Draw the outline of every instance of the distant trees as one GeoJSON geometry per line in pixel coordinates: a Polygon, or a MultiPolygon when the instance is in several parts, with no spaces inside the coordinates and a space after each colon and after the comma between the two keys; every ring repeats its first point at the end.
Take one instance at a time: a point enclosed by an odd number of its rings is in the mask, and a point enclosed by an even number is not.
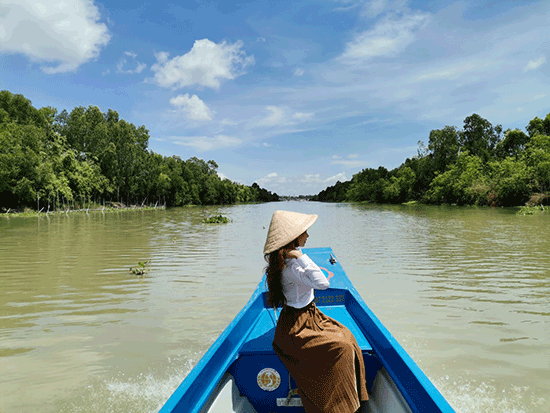
{"type": "Polygon", "coordinates": [[[548,202],[550,196],[550,113],[543,120],[537,117],[530,121],[526,128],[527,133],[517,129],[505,131],[503,137],[501,125],[494,126],[487,120],[474,113],[465,119],[461,131],[451,125],[430,132],[427,146],[419,141],[419,156],[407,160],[399,167],[389,171],[384,168],[366,169],[354,175],[350,181],[337,184],[320,192],[314,199],[327,202],[362,201],[382,203],[400,203],[410,201],[418,201],[437,204],[448,203],[467,205],[519,206],[531,202],[548,202]]]}
{"type": "Polygon", "coordinates": [[[74,108],[70,113],[64,109],[60,114],[55,108],[48,107],[37,109],[23,95],[15,95],[8,91],[0,91],[0,207],[13,209],[25,207],[51,209],[67,206],[80,206],[95,202],[113,201],[138,204],[164,204],[168,206],[225,204],[275,201],[279,197],[255,184],[251,186],[241,185],[219,177],[217,173],[218,166],[214,160],[206,161],[194,157],[185,161],[176,156],[165,157],[148,150],[149,132],[144,126],[137,127],[120,118],[118,113],[110,108],[106,114],[94,106],[74,108]]]}

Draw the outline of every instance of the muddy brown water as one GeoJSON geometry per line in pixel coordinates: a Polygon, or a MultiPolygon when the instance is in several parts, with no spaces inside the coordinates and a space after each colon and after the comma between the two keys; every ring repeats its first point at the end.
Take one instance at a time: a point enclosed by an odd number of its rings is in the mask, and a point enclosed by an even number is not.
{"type": "Polygon", "coordinates": [[[550,401],[550,215],[518,216],[513,209],[467,208],[419,206],[387,206],[285,202],[257,205],[108,213],[97,212],[0,219],[0,412],[156,412],[247,301],[259,281],[264,264],[261,252],[272,212],[279,208],[320,215],[310,232],[307,247],[330,246],[364,300],[459,413],[548,412],[550,401]],[[221,213],[233,221],[224,225],[206,225],[202,219],[221,213]],[[143,276],[130,272],[141,262],[147,262],[143,276]]]}

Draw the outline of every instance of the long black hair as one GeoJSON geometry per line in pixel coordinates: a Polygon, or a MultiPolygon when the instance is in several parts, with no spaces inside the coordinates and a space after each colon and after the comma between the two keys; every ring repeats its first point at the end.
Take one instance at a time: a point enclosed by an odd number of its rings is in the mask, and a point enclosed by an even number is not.
{"type": "Polygon", "coordinates": [[[297,238],[283,247],[264,256],[265,260],[269,263],[265,269],[267,286],[267,304],[275,308],[284,304],[285,300],[282,287],[282,272],[286,265],[285,260],[287,250],[294,249],[298,246],[297,238]]]}

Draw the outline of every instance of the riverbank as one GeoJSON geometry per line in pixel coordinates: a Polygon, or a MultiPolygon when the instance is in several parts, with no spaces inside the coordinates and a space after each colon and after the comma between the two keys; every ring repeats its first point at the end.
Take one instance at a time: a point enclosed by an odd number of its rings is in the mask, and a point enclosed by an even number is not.
{"type": "MultiPolygon", "coordinates": [[[[550,214],[550,206],[546,206],[542,204],[535,205],[496,207],[497,206],[479,205],[459,205],[454,203],[452,204],[441,204],[438,206],[444,206],[460,208],[471,208],[490,209],[497,208],[514,210],[517,215],[532,215],[545,212],[550,214]]],[[[393,205],[399,205],[415,207],[421,206],[432,207],[435,205],[425,203],[418,201],[409,201],[398,204],[393,205]]],[[[378,204],[368,201],[362,201],[358,202],[350,202],[351,204],[364,205],[391,205],[389,204],[378,204]]]]}
{"type": "Polygon", "coordinates": [[[171,208],[186,208],[209,207],[216,206],[221,207],[230,205],[234,206],[241,205],[257,205],[265,203],[263,202],[238,202],[233,204],[211,205],[196,205],[192,204],[174,207],[167,207],[164,205],[147,206],[133,205],[127,205],[120,203],[114,203],[110,206],[97,205],[92,205],[88,208],[83,208],[73,209],[69,208],[50,211],[44,211],[44,209],[38,211],[26,208],[22,211],[2,208],[0,211],[0,216],[8,218],[11,217],[32,217],[53,215],[74,214],[84,214],[92,212],[113,213],[135,211],[142,211],[165,210],[171,208]]]}
{"type": "Polygon", "coordinates": [[[2,211],[0,215],[7,218],[14,217],[31,217],[70,214],[87,214],[91,212],[114,213],[136,211],[163,210],[167,208],[164,205],[146,206],[131,205],[127,206],[123,204],[118,204],[111,206],[94,206],[91,208],[69,209],[71,208],[48,211],[42,211],[44,210],[37,211],[26,208],[22,211],[12,210],[10,209],[2,211]]]}

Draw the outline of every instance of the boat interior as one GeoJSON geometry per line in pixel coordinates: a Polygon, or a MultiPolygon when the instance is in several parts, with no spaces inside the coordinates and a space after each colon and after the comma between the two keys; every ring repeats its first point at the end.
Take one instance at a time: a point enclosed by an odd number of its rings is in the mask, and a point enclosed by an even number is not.
{"type": "MultiPolygon", "coordinates": [[[[295,383],[272,348],[272,342],[278,315],[273,309],[263,308],[255,324],[250,330],[239,351],[237,359],[231,363],[202,409],[200,413],[282,413],[287,412],[300,413],[304,412],[299,395],[295,394],[295,383]]],[[[344,290],[336,291],[327,290],[316,297],[317,304],[324,313],[342,323],[352,331],[362,351],[366,373],[367,386],[370,400],[361,408],[360,413],[410,413],[411,410],[373,350],[371,345],[344,303],[352,298],[344,290]]]]}

